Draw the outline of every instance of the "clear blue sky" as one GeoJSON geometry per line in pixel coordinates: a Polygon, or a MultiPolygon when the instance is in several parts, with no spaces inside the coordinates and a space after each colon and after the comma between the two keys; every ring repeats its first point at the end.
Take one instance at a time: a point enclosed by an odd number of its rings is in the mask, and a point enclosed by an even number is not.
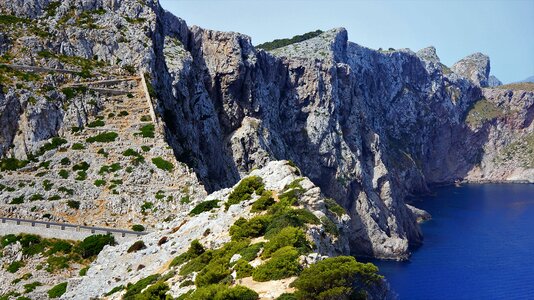
{"type": "Polygon", "coordinates": [[[349,34],[349,40],[371,48],[409,48],[415,51],[430,45],[435,46],[442,62],[449,66],[466,55],[476,52],[483,52],[491,57],[491,73],[506,83],[521,80],[534,75],[534,0],[414,0],[410,1],[394,0],[269,0],[160,0],[162,6],[176,15],[186,20],[188,24],[216,30],[240,32],[251,36],[254,44],[295,35],[318,29],[326,30],[337,27],[345,27],[349,34]]]}

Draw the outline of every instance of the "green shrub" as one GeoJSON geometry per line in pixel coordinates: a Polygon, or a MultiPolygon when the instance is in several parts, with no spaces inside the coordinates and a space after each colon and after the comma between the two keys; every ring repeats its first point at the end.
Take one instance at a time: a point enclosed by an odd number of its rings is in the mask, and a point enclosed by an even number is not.
{"type": "Polygon", "coordinates": [[[301,267],[298,262],[299,252],[293,247],[287,246],[277,250],[277,251],[273,253],[271,259],[256,268],[253,272],[252,276],[255,281],[263,282],[264,281],[277,280],[297,275],[301,272],[301,267]]]}
{"type": "Polygon", "coordinates": [[[61,146],[62,145],[67,143],[67,140],[64,139],[59,137],[53,137],[50,142],[45,143],[43,146],[41,146],[38,152],[38,155],[41,155],[48,151],[55,149],[61,146]]]}
{"type": "Polygon", "coordinates": [[[223,257],[213,260],[211,260],[209,264],[198,273],[195,279],[195,283],[197,287],[200,287],[218,283],[226,279],[227,278],[231,277],[231,271],[229,268],[228,260],[223,257]]]}
{"type": "Polygon", "coordinates": [[[346,214],[346,212],[344,208],[337,203],[334,199],[330,198],[326,198],[325,201],[326,206],[330,211],[334,213],[338,216],[340,217],[344,214],[346,214]]]}
{"type": "Polygon", "coordinates": [[[141,206],[141,212],[144,213],[146,213],[144,212],[151,209],[155,206],[154,205],[153,203],[149,201],[145,201],[141,206]]]}
{"type": "Polygon", "coordinates": [[[339,234],[339,230],[334,222],[329,219],[328,217],[324,216],[321,218],[321,222],[326,232],[334,236],[338,236],[339,234]]]}
{"type": "Polygon", "coordinates": [[[53,185],[54,184],[49,181],[51,180],[45,179],[42,184],[45,191],[50,191],[52,189],[53,185]]]}
{"type": "Polygon", "coordinates": [[[166,294],[170,289],[168,285],[162,281],[159,281],[145,289],[142,293],[135,296],[135,300],[159,300],[172,299],[172,297],[166,294]]]}
{"type": "Polygon", "coordinates": [[[133,157],[135,163],[139,163],[144,161],[144,157],[141,154],[134,150],[130,148],[123,152],[123,155],[129,157],[133,157]]]}
{"type": "Polygon", "coordinates": [[[302,228],[305,227],[305,224],[313,224],[317,225],[320,224],[320,220],[314,215],[309,211],[305,209],[288,209],[284,211],[280,211],[274,215],[272,220],[266,229],[265,237],[270,238],[275,235],[283,229],[289,226],[302,228]]]}
{"type": "Polygon", "coordinates": [[[93,128],[97,127],[101,127],[105,125],[105,123],[102,119],[98,119],[88,124],[87,127],[93,128]]]}
{"type": "Polygon", "coordinates": [[[13,198],[11,202],[9,204],[15,205],[18,204],[22,204],[24,201],[24,195],[21,195],[21,196],[13,198]]]}
{"type": "Polygon", "coordinates": [[[54,195],[52,196],[51,196],[47,199],[50,201],[60,200],[62,198],[58,195],[54,195]]]}
{"type": "Polygon", "coordinates": [[[128,284],[126,288],[126,292],[123,296],[122,300],[134,300],[136,299],[136,295],[138,294],[149,285],[155,282],[159,279],[159,274],[153,274],[138,281],[134,284],[128,284]]]}
{"type": "Polygon", "coordinates": [[[209,264],[213,256],[214,251],[210,250],[209,250],[190,260],[184,265],[180,268],[180,275],[184,276],[189,274],[193,272],[197,272],[200,271],[209,264]]]}
{"type": "Polygon", "coordinates": [[[143,115],[142,117],[141,115],[140,121],[143,122],[147,122],[151,121],[151,117],[148,115],[143,115]]]}
{"type": "Polygon", "coordinates": [[[9,24],[26,23],[30,23],[30,21],[29,19],[17,17],[13,15],[0,15],[0,24],[11,25],[9,24]]]}
{"type": "Polygon", "coordinates": [[[261,196],[261,197],[256,200],[253,204],[251,208],[251,212],[258,212],[266,210],[268,208],[274,204],[275,204],[275,200],[272,196],[272,192],[270,191],[264,191],[261,196]]]}
{"type": "Polygon", "coordinates": [[[102,179],[98,179],[94,181],[94,185],[98,187],[103,186],[106,184],[106,181],[102,179]]]}
{"type": "Polygon", "coordinates": [[[285,293],[281,294],[278,298],[275,299],[278,300],[298,300],[298,299],[294,294],[290,293],[285,293]]]}
{"type": "Polygon", "coordinates": [[[172,163],[160,157],[154,157],[156,158],[152,158],[152,162],[156,167],[165,171],[171,172],[173,170],[174,166],[172,163]]]}
{"type": "Polygon", "coordinates": [[[120,111],[118,115],[120,117],[128,116],[130,114],[126,111],[120,111]]]}
{"type": "Polygon", "coordinates": [[[203,212],[209,211],[213,209],[218,207],[218,202],[220,202],[220,200],[209,200],[200,203],[193,208],[190,212],[189,215],[194,216],[192,215],[197,215],[203,212]]]}
{"type": "Polygon", "coordinates": [[[77,246],[77,251],[83,258],[87,258],[98,255],[103,248],[107,245],[115,245],[115,240],[112,235],[108,234],[109,235],[93,235],[86,238],[77,246]]]}
{"type": "Polygon", "coordinates": [[[132,225],[131,229],[134,231],[138,232],[142,232],[146,229],[145,228],[144,226],[139,224],[134,224],[136,225],[132,225]]]}
{"type": "Polygon", "coordinates": [[[257,49],[263,49],[267,51],[269,51],[289,45],[307,40],[315,37],[318,36],[324,32],[320,30],[316,30],[316,31],[306,33],[302,35],[297,35],[289,39],[277,39],[270,42],[267,42],[256,46],[257,49]]]}
{"type": "Polygon", "coordinates": [[[85,267],[81,269],[80,268],[79,275],[80,276],[86,276],[87,273],[89,269],[89,266],[87,266],[85,267]]]}
{"type": "Polygon", "coordinates": [[[8,265],[6,269],[6,270],[11,273],[16,273],[20,268],[24,266],[24,263],[21,261],[15,261],[8,265]]]}
{"type": "Polygon", "coordinates": [[[271,216],[263,216],[257,216],[247,221],[247,220],[241,217],[230,227],[229,233],[233,240],[237,240],[245,238],[253,238],[258,237],[264,235],[269,224],[271,220],[271,216]]]}
{"type": "Polygon", "coordinates": [[[142,148],[141,149],[145,152],[146,152],[150,151],[151,147],[149,146],[144,145],[140,147],[142,148]]]}
{"type": "Polygon", "coordinates": [[[236,279],[239,279],[251,276],[253,271],[253,267],[247,261],[243,259],[239,259],[236,263],[233,268],[236,272],[236,279]]]}
{"type": "Polygon", "coordinates": [[[50,298],[58,298],[62,296],[66,291],[67,287],[67,282],[63,282],[65,283],[61,283],[51,288],[48,292],[49,299],[50,298]]]}
{"type": "Polygon", "coordinates": [[[62,164],[60,165],[69,165],[71,162],[69,158],[67,157],[63,157],[65,158],[61,159],[60,163],[62,164]]]}
{"type": "Polygon", "coordinates": [[[106,292],[105,296],[110,296],[115,293],[120,291],[124,290],[124,286],[122,285],[118,285],[120,286],[115,287],[107,293],[106,292]]]}
{"type": "Polygon", "coordinates": [[[298,299],[354,299],[361,295],[355,282],[359,283],[359,286],[368,285],[383,278],[377,274],[378,270],[375,266],[369,263],[363,264],[356,261],[354,257],[346,256],[339,256],[326,259],[313,264],[302,272],[302,273],[292,284],[297,290],[295,294],[298,299]]]}
{"type": "Polygon", "coordinates": [[[143,241],[136,241],[128,248],[127,253],[130,253],[139,251],[143,249],[146,249],[146,246],[143,241]]]}
{"type": "Polygon", "coordinates": [[[240,251],[239,254],[242,256],[241,259],[247,261],[251,261],[255,259],[256,258],[259,251],[264,245],[264,243],[254,243],[256,244],[252,244],[245,248],[240,251]]]}
{"type": "Polygon", "coordinates": [[[62,240],[56,240],[58,241],[53,241],[50,246],[50,248],[46,253],[47,256],[60,252],[67,254],[71,253],[73,247],[69,242],[62,240]]]}
{"type": "Polygon", "coordinates": [[[274,236],[265,244],[264,249],[262,256],[263,258],[267,258],[271,256],[274,252],[283,247],[292,246],[298,249],[300,253],[305,253],[311,249],[304,233],[301,229],[293,227],[284,227],[279,233],[274,236]]]}
{"type": "Polygon", "coordinates": [[[86,142],[91,143],[98,142],[102,143],[106,143],[115,141],[118,136],[118,134],[114,132],[104,132],[92,137],[87,138],[86,141],[86,142]]]}
{"type": "Polygon", "coordinates": [[[68,171],[64,169],[63,169],[59,171],[58,174],[61,178],[66,179],[69,177],[69,171],[68,171]]]}
{"type": "Polygon", "coordinates": [[[47,259],[47,264],[46,271],[50,273],[54,273],[58,270],[66,269],[69,268],[69,257],[63,256],[49,256],[47,259]]]}
{"type": "Polygon", "coordinates": [[[258,294],[254,291],[242,286],[237,285],[233,287],[228,286],[223,284],[216,284],[203,287],[197,289],[186,298],[189,300],[204,300],[208,299],[219,300],[255,300],[259,298],[258,294]]]}
{"type": "Polygon", "coordinates": [[[77,173],[77,177],[76,175],[75,180],[82,181],[86,179],[87,177],[87,173],[84,171],[78,171],[77,173]]]}
{"type": "Polygon", "coordinates": [[[64,187],[60,187],[59,186],[58,191],[63,192],[68,195],[72,195],[71,196],[74,194],[74,190],[72,189],[71,189],[64,187]]]}
{"type": "Polygon", "coordinates": [[[190,246],[188,250],[180,255],[174,258],[170,265],[171,267],[174,266],[180,265],[189,260],[197,257],[205,252],[205,250],[201,243],[197,240],[196,239],[192,241],[190,246]]]}
{"type": "Polygon", "coordinates": [[[141,127],[139,132],[134,134],[135,135],[141,136],[147,138],[154,138],[155,134],[155,128],[154,124],[148,124],[141,127]]]}
{"type": "Polygon", "coordinates": [[[72,169],[74,171],[86,171],[88,170],[90,166],[87,162],[83,161],[73,166],[72,169]]]}
{"type": "Polygon", "coordinates": [[[39,282],[31,282],[33,283],[25,284],[23,285],[24,289],[24,293],[28,293],[34,291],[36,287],[41,286],[43,285],[39,282]]]}
{"type": "Polygon", "coordinates": [[[109,155],[109,153],[107,152],[102,148],[98,150],[97,153],[98,154],[99,154],[105,157],[106,159],[109,155]]]}
{"type": "Polygon", "coordinates": [[[236,187],[229,196],[226,204],[228,208],[228,206],[236,204],[246,200],[250,200],[253,193],[260,194],[264,191],[264,185],[261,177],[257,176],[251,176],[243,179],[236,187]]]}
{"type": "Polygon", "coordinates": [[[120,163],[114,163],[110,165],[103,165],[100,169],[98,173],[98,174],[103,175],[106,173],[112,173],[117,171],[121,169],[121,167],[120,163]]]}
{"type": "Polygon", "coordinates": [[[15,158],[5,158],[1,160],[0,161],[0,170],[3,171],[14,171],[21,168],[25,167],[28,163],[28,161],[24,160],[19,160],[15,158]]]}
{"type": "Polygon", "coordinates": [[[73,143],[71,149],[74,150],[84,150],[85,148],[85,146],[81,143],[73,143]]]}
{"type": "Polygon", "coordinates": [[[37,193],[38,194],[34,194],[30,197],[30,201],[32,201],[43,200],[44,198],[45,197],[41,194],[37,193]]]}
{"type": "Polygon", "coordinates": [[[75,200],[68,200],[67,202],[67,206],[73,209],[79,209],[80,205],[80,202],[75,200]]]}

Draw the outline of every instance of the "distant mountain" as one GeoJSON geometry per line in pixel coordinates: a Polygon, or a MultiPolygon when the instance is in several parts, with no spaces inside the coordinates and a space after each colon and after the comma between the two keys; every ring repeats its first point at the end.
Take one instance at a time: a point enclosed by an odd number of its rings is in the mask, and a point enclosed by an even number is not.
{"type": "Polygon", "coordinates": [[[531,76],[523,80],[519,81],[520,82],[534,82],[534,76],[531,76]]]}

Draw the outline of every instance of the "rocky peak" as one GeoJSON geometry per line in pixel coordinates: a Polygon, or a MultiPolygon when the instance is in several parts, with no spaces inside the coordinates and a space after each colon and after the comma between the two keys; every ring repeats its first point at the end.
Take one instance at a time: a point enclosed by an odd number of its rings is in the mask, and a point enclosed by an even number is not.
{"type": "Polygon", "coordinates": [[[492,75],[490,75],[488,79],[488,87],[493,87],[498,86],[503,84],[496,76],[492,75]]]}
{"type": "Polygon", "coordinates": [[[452,71],[457,74],[468,79],[477,86],[484,87],[488,87],[488,79],[490,71],[490,60],[488,56],[481,53],[477,52],[466,57],[455,63],[451,68],[452,71]]]}

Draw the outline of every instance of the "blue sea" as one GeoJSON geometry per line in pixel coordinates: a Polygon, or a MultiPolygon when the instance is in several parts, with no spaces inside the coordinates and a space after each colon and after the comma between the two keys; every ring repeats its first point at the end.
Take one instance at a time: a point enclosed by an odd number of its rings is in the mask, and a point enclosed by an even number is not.
{"type": "Polygon", "coordinates": [[[413,252],[409,262],[373,261],[380,268],[380,273],[386,276],[391,286],[399,295],[399,299],[534,299],[534,184],[470,184],[459,187],[444,187],[435,190],[436,195],[413,203],[414,205],[427,211],[433,216],[432,220],[423,223],[424,244],[413,252]]]}

